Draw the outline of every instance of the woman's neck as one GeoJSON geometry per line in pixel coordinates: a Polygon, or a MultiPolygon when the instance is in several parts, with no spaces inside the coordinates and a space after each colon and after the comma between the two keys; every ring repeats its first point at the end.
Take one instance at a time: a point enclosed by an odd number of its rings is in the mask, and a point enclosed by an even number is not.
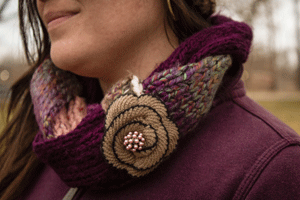
{"type": "Polygon", "coordinates": [[[141,80],[146,79],[151,73],[159,64],[167,59],[178,45],[178,40],[174,33],[173,33],[171,29],[166,27],[165,32],[165,28],[148,38],[144,38],[140,45],[128,50],[129,52],[125,53],[124,56],[115,62],[113,68],[110,67],[111,73],[106,73],[110,75],[108,76],[99,78],[99,82],[103,91],[105,95],[109,89],[118,81],[125,78],[130,75],[135,75],[141,80]],[[168,36],[166,35],[166,31],[167,31],[168,36]]]}

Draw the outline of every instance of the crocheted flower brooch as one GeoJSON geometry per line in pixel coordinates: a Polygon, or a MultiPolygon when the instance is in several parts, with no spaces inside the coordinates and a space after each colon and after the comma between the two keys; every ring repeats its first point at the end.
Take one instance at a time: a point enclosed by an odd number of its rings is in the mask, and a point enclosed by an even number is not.
{"type": "Polygon", "coordinates": [[[167,110],[164,104],[159,100],[154,97],[146,95],[137,96],[132,94],[122,96],[112,103],[107,112],[106,120],[105,124],[106,132],[103,138],[102,149],[104,155],[110,164],[119,169],[126,169],[130,175],[139,177],[149,173],[151,171],[156,168],[160,161],[166,157],[175,149],[179,135],[177,127],[168,117],[167,110]]]}
{"type": "Polygon", "coordinates": [[[215,94],[225,72],[231,64],[231,60],[230,56],[219,56],[207,58],[198,63],[188,64],[190,65],[176,67],[156,74],[145,80],[142,85],[136,76],[132,76],[116,84],[105,96],[101,103],[106,113],[106,118],[105,125],[106,131],[103,137],[102,144],[102,151],[108,163],[119,169],[124,169],[133,176],[139,177],[147,174],[153,170],[166,158],[173,152],[176,147],[179,138],[195,128],[201,118],[207,113],[211,106],[215,94]]]}

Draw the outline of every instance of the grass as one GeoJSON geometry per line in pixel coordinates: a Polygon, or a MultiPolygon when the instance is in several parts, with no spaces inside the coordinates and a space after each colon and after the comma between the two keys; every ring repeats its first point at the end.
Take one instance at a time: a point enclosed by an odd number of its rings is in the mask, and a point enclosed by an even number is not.
{"type": "Polygon", "coordinates": [[[3,106],[5,105],[0,102],[0,134],[2,132],[2,128],[4,127],[5,122],[4,118],[5,120],[5,114],[4,107],[3,106]]]}
{"type": "Polygon", "coordinates": [[[299,134],[300,134],[300,101],[259,101],[258,103],[265,108],[282,121],[288,125],[292,128],[299,134]]]}
{"type": "MultiPolygon", "coordinates": [[[[299,134],[300,134],[300,101],[259,101],[258,103],[280,119],[282,121],[288,125],[292,128],[299,134]]],[[[0,132],[4,125],[4,113],[0,112],[0,132]]],[[[2,105],[0,103],[0,109],[2,105]]]]}

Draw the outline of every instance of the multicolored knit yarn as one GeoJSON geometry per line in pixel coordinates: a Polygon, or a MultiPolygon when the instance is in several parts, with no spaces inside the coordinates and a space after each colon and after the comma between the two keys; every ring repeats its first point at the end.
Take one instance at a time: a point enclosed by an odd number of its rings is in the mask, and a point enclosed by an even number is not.
{"type": "Polygon", "coordinates": [[[80,84],[76,78],[74,74],[60,69],[55,66],[49,58],[43,64],[38,67],[33,75],[31,83],[30,90],[36,118],[40,129],[42,132],[45,138],[51,137],[52,131],[53,120],[57,113],[73,99],[80,94],[82,89],[80,84]]]}
{"type": "Polygon", "coordinates": [[[145,94],[157,96],[164,102],[168,109],[170,116],[177,125],[180,133],[185,134],[194,129],[200,121],[200,118],[207,114],[212,105],[212,101],[215,95],[223,77],[226,71],[231,65],[231,59],[229,55],[227,56],[223,56],[207,57],[198,63],[194,63],[183,66],[172,68],[159,73],[156,73],[144,81],[145,94]]]}

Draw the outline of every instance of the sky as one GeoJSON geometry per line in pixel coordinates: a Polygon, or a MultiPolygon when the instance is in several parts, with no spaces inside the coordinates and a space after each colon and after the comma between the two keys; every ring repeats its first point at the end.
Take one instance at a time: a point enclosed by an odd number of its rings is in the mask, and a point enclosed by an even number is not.
{"type": "MultiPolygon", "coordinates": [[[[296,66],[297,61],[296,50],[295,22],[293,2],[295,0],[274,0],[275,5],[274,18],[276,25],[278,29],[276,37],[275,44],[276,49],[282,51],[287,50],[288,54],[287,55],[290,63],[296,66]]],[[[11,0],[4,13],[4,16],[15,16],[14,18],[0,23],[0,64],[4,58],[8,56],[12,56],[16,59],[23,55],[21,41],[19,36],[17,16],[17,0],[11,0]]],[[[266,27],[267,20],[265,16],[254,21],[253,27],[254,29],[254,45],[262,44],[266,44],[268,33],[266,27]]],[[[221,6],[217,9],[222,13],[235,19],[241,20],[231,12],[226,10],[226,8],[221,6]]],[[[4,0],[0,0],[1,4],[4,0]]]]}
{"type": "MultiPolygon", "coordinates": [[[[278,28],[278,32],[275,46],[277,50],[288,50],[289,54],[286,56],[288,56],[290,61],[293,65],[293,69],[297,67],[298,58],[297,60],[297,53],[296,49],[297,45],[296,30],[296,20],[294,8],[293,0],[276,0],[274,1],[278,1],[278,8],[274,11],[276,11],[274,15],[275,21],[278,28]]],[[[300,9],[300,7],[297,8],[300,9]]]]}

